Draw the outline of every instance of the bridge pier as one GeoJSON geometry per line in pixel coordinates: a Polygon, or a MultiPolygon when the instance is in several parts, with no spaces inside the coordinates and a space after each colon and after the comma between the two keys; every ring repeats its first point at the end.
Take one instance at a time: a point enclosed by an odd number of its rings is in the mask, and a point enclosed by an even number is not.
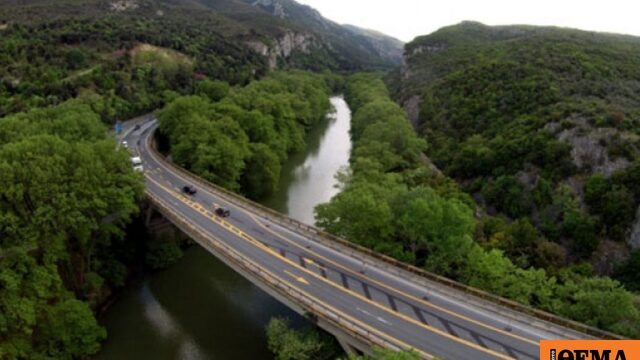
{"type": "Polygon", "coordinates": [[[177,240],[184,240],[188,238],[188,235],[186,234],[177,227],[152,205],[152,204],[143,205],[143,210],[145,226],[153,237],[167,236],[177,240]]]}
{"type": "Polygon", "coordinates": [[[145,217],[145,227],[149,228],[153,214],[153,206],[149,204],[147,207],[145,217]]]}
{"type": "Polygon", "coordinates": [[[155,209],[152,204],[147,211],[146,216],[150,225],[149,229],[153,234],[171,229],[193,240],[232,269],[274,298],[300,315],[307,318],[321,328],[334,336],[347,355],[373,355],[373,349],[372,344],[361,338],[356,336],[328,321],[311,315],[307,310],[280,292],[267,285],[253,274],[229,259],[227,255],[219,252],[217,248],[192,229],[184,226],[179,222],[174,223],[165,217],[164,211],[161,208],[155,209]]]}
{"type": "Polygon", "coordinates": [[[360,351],[352,345],[351,344],[348,339],[338,335],[335,335],[335,337],[338,342],[344,351],[347,355],[352,355],[356,356],[362,354],[362,352],[360,351]]]}

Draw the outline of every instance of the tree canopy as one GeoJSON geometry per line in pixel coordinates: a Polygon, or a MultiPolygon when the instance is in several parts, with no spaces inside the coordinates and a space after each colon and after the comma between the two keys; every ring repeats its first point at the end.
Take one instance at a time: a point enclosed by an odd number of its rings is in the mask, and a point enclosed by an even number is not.
{"type": "MultiPolygon", "coordinates": [[[[232,190],[239,191],[254,199],[265,197],[277,189],[282,165],[289,153],[303,149],[305,145],[305,134],[314,125],[324,119],[330,106],[328,99],[331,90],[323,76],[301,72],[273,73],[260,81],[255,81],[244,87],[237,87],[220,92],[216,95],[177,97],[158,113],[161,135],[167,139],[174,161],[211,181],[232,190]]],[[[225,88],[219,82],[216,87],[225,88]]]]}
{"type": "Polygon", "coordinates": [[[123,239],[125,226],[138,209],[137,202],[143,191],[141,175],[132,172],[128,152],[118,148],[97,114],[79,101],[73,100],[52,108],[40,109],[0,119],[0,198],[0,358],[80,358],[97,352],[107,332],[98,325],[92,311],[106,281],[118,281],[101,263],[110,260],[114,264],[112,247],[123,239]]]}
{"type": "MultiPolygon", "coordinates": [[[[342,192],[333,197],[330,202],[316,207],[316,220],[318,225],[330,232],[398,259],[501,296],[630,337],[640,336],[640,316],[635,297],[617,281],[604,277],[591,277],[591,273],[580,268],[565,268],[561,266],[566,256],[562,247],[541,237],[536,228],[527,217],[512,219],[492,216],[475,217],[475,203],[454,182],[433,170],[424,162],[420,152],[427,147],[412,131],[397,132],[386,126],[384,135],[375,130],[385,123],[395,124],[401,120],[408,126],[409,122],[401,108],[390,105],[384,83],[376,76],[368,73],[350,76],[347,86],[347,99],[353,110],[354,127],[352,133],[354,148],[351,158],[351,171],[340,176],[342,192]],[[610,307],[611,303],[617,303],[615,310],[610,307]],[[387,109],[377,112],[370,109],[387,109]]],[[[526,214],[526,206],[549,196],[566,213],[561,231],[588,238],[594,231],[595,223],[561,187],[554,193],[541,185],[538,192],[529,195],[512,176],[498,177],[496,188],[490,190],[505,211],[516,217],[526,214]]],[[[607,181],[594,180],[587,198],[597,202],[610,186],[607,181]]],[[[619,278],[631,280],[635,261],[619,269],[619,278]]],[[[482,151],[475,152],[479,158],[483,158],[482,151]]],[[[621,197],[615,197],[620,204],[624,203],[621,197]]],[[[584,246],[594,246],[585,240],[584,246]]]]}

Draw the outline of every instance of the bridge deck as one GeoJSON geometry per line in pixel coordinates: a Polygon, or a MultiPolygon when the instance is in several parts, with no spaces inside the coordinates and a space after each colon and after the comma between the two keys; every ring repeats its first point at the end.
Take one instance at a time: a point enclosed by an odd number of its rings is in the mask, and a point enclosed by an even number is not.
{"type": "Polygon", "coordinates": [[[396,348],[414,348],[426,359],[435,355],[450,359],[538,359],[539,339],[552,338],[590,338],[588,336],[554,324],[539,322],[526,314],[515,319],[511,311],[491,311],[490,307],[478,306],[482,300],[465,301],[469,297],[456,294],[452,289],[407,277],[383,264],[338,246],[330,246],[314,237],[283,225],[266,212],[240,205],[215,188],[203,186],[183,171],[178,171],[150,148],[150,139],[156,125],[154,121],[148,121],[137,131],[130,131],[125,135],[132,148],[143,158],[148,195],[157,207],[188,234],[217,255],[234,262],[257,279],[305,309],[360,337],[368,344],[396,348]],[[198,193],[191,197],[180,192],[182,185],[198,183],[198,193]],[[225,218],[216,217],[213,210],[220,205],[231,209],[231,217],[225,218]]]}

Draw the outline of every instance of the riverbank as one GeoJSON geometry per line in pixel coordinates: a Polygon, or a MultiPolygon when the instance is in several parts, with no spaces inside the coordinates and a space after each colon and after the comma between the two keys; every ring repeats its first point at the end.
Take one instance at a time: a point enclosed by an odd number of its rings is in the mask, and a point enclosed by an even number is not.
{"type": "MultiPolygon", "coordinates": [[[[186,250],[183,259],[169,269],[146,277],[130,285],[119,300],[106,313],[103,319],[110,335],[97,359],[191,359],[236,358],[269,359],[273,357],[266,347],[265,326],[274,315],[291,318],[293,327],[305,325],[305,320],[234,272],[200,247],[195,246],[186,250]]],[[[306,139],[308,147],[305,151],[291,155],[284,165],[277,193],[265,200],[264,204],[304,222],[313,223],[313,208],[318,204],[327,201],[338,192],[334,175],[342,166],[347,166],[351,147],[349,135],[350,111],[342,97],[332,97],[331,102],[336,111],[309,131],[306,139]]]]}

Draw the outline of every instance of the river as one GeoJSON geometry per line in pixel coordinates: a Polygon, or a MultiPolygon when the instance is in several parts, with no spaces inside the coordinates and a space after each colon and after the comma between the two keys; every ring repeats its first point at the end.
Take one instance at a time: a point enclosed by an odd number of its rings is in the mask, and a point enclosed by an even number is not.
{"type": "MultiPolygon", "coordinates": [[[[110,335],[96,359],[172,360],[177,359],[273,359],[267,348],[264,328],[272,316],[287,316],[295,327],[305,324],[302,318],[249,282],[200,247],[194,246],[185,251],[184,257],[171,268],[144,278],[129,286],[118,301],[108,310],[102,320],[110,335]]],[[[334,176],[341,167],[347,166],[351,148],[349,133],[351,113],[347,105],[341,97],[332,97],[331,102],[336,112],[327,116],[327,120],[310,130],[307,136],[307,149],[303,152],[291,155],[283,166],[279,191],[262,203],[310,225],[314,222],[313,209],[317,204],[326,202],[338,192],[334,176]]]]}

